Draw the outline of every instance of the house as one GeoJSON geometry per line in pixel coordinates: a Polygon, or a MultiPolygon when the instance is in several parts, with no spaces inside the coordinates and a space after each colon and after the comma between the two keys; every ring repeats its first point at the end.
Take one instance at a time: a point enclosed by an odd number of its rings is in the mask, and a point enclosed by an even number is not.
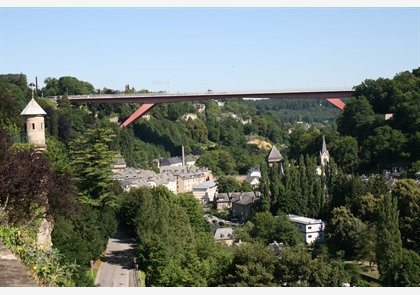
{"type": "Polygon", "coordinates": [[[291,214],[288,215],[290,221],[294,223],[296,227],[299,231],[303,240],[308,244],[312,243],[316,241],[322,242],[324,239],[325,224],[322,220],[309,218],[291,214]]]}
{"type": "Polygon", "coordinates": [[[259,187],[260,183],[260,177],[251,176],[247,176],[245,179],[245,181],[249,182],[254,189],[259,187]]]}
{"type": "Polygon", "coordinates": [[[113,158],[113,162],[111,164],[111,169],[114,173],[119,170],[127,168],[127,166],[125,160],[120,154],[116,154],[113,158]]]}
{"type": "Polygon", "coordinates": [[[178,167],[182,166],[182,158],[178,157],[172,157],[168,158],[164,158],[159,161],[160,167],[178,167]]]}
{"type": "Polygon", "coordinates": [[[204,112],[206,108],[205,104],[197,103],[196,104],[195,102],[194,107],[199,113],[203,113],[204,112]]]}
{"type": "Polygon", "coordinates": [[[274,256],[277,257],[281,257],[281,251],[284,246],[284,243],[278,243],[277,241],[273,241],[275,242],[269,244],[270,249],[271,249],[274,256]]]}
{"type": "Polygon", "coordinates": [[[257,188],[258,188],[259,184],[260,184],[261,172],[259,167],[253,167],[248,170],[247,175],[245,179],[245,181],[249,182],[254,189],[257,188]]]}
{"type": "Polygon", "coordinates": [[[160,173],[167,173],[172,175],[176,177],[177,185],[177,193],[193,192],[193,186],[197,185],[209,180],[213,181],[213,176],[210,170],[206,168],[202,167],[190,166],[164,166],[160,168],[160,173]]]}
{"type": "Polygon", "coordinates": [[[212,181],[206,181],[202,183],[195,185],[192,186],[192,192],[195,197],[199,200],[202,205],[210,203],[208,202],[213,202],[215,194],[217,190],[217,186],[216,182],[212,181]]]}
{"type": "Polygon", "coordinates": [[[244,223],[251,218],[251,209],[256,202],[260,200],[260,192],[240,192],[238,193],[231,193],[231,216],[238,218],[239,223],[244,223]]]}
{"type": "Polygon", "coordinates": [[[216,191],[213,201],[217,210],[222,210],[225,208],[230,209],[232,204],[231,202],[230,193],[217,193],[216,191]]]}
{"type": "Polygon", "coordinates": [[[158,174],[151,170],[137,169],[131,167],[123,169],[119,169],[113,173],[113,179],[118,180],[125,191],[128,191],[132,188],[147,187],[152,188],[159,185],[162,185],[166,187],[171,191],[176,194],[177,192],[177,184],[176,179],[173,175],[164,173],[158,174]]]}
{"type": "Polygon", "coordinates": [[[159,164],[159,168],[162,167],[178,167],[183,166],[183,159],[184,161],[185,166],[191,166],[195,165],[196,160],[194,158],[187,155],[188,156],[182,157],[173,157],[160,159],[159,164]]]}
{"type": "Polygon", "coordinates": [[[116,123],[117,125],[119,118],[118,116],[113,116],[115,117],[110,117],[109,120],[111,123],[116,123]]]}
{"type": "Polygon", "coordinates": [[[226,243],[229,247],[230,246],[233,244],[234,240],[233,233],[233,229],[231,228],[217,228],[214,234],[214,239],[217,241],[226,243]]]}

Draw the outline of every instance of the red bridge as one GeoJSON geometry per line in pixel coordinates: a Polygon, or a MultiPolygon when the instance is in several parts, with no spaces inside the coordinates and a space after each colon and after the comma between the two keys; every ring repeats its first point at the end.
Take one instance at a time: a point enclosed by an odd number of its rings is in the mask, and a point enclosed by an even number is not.
{"type": "Polygon", "coordinates": [[[75,95],[69,95],[70,102],[111,103],[142,103],[139,109],[132,114],[126,121],[121,124],[120,128],[125,127],[152,109],[157,103],[168,103],[186,101],[192,101],[213,99],[216,100],[220,99],[243,98],[258,98],[281,99],[325,99],[343,111],[345,104],[340,98],[352,97],[354,90],[349,89],[338,89],[336,90],[305,90],[299,91],[295,90],[287,91],[259,91],[237,92],[215,92],[211,91],[203,93],[168,93],[164,92],[152,93],[114,94],[75,95]]]}

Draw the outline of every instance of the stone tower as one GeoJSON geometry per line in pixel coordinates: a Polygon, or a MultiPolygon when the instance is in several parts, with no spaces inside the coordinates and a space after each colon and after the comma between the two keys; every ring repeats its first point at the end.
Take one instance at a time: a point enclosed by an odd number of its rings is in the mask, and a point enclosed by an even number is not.
{"type": "Polygon", "coordinates": [[[275,163],[280,163],[282,162],[284,158],[275,146],[273,145],[267,157],[267,162],[270,168],[275,163]]]}
{"type": "Polygon", "coordinates": [[[32,144],[36,146],[36,150],[41,152],[46,151],[47,147],[45,140],[45,129],[44,116],[46,113],[35,100],[32,91],[32,99],[27,105],[21,113],[21,115],[25,118],[25,122],[24,129],[27,134],[28,138],[28,143],[32,144]]]}
{"type": "Polygon", "coordinates": [[[322,148],[320,152],[320,165],[323,166],[327,163],[329,162],[330,156],[328,151],[326,147],[325,136],[323,136],[323,139],[322,148]]]}

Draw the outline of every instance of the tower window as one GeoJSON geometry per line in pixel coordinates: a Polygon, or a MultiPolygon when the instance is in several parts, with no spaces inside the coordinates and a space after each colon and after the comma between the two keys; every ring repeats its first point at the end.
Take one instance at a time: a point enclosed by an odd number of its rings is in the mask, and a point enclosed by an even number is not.
{"type": "Polygon", "coordinates": [[[35,130],[35,123],[32,123],[32,129],[35,130]]]}
{"type": "Polygon", "coordinates": [[[41,123],[41,130],[43,130],[43,123],[41,123]]]}

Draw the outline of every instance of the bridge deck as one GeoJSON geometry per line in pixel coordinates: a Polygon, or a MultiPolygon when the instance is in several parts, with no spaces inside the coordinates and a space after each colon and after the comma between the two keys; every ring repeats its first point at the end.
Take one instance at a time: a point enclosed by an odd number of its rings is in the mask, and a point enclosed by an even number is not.
{"type": "Polygon", "coordinates": [[[171,93],[161,92],[125,94],[102,94],[80,95],[70,95],[68,99],[72,102],[94,102],[101,103],[105,102],[112,103],[162,103],[213,99],[232,98],[257,98],[292,99],[316,99],[339,98],[350,97],[354,91],[350,89],[336,89],[334,90],[302,90],[280,91],[257,91],[235,92],[216,92],[194,93],[171,93]]]}
{"type": "Polygon", "coordinates": [[[235,92],[216,92],[210,91],[203,93],[166,93],[166,92],[123,94],[103,94],[81,95],[70,95],[68,99],[72,102],[117,103],[140,103],[143,105],[124,122],[120,126],[121,128],[127,126],[153,108],[157,103],[168,103],[186,101],[191,101],[215,99],[244,98],[292,99],[325,99],[343,111],[345,104],[339,98],[351,97],[354,91],[350,89],[330,89],[328,90],[300,90],[278,91],[257,91],[235,92]]]}

